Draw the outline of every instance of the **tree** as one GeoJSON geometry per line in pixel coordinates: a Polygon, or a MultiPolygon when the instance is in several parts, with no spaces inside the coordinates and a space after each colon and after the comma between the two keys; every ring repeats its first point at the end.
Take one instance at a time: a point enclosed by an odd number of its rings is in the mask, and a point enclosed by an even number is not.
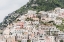
{"type": "Polygon", "coordinates": [[[63,42],[63,40],[60,40],[60,42],[63,42]]]}
{"type": "Polygon", "coordinates": [[[30,38],[29,40],[28,38],[27,42],[31,42],[30,38]]]}
{"type": "Polygon", "coordinates": [[[47,23],[54,23],[54,21],[50,21],[47,23]]]}
{"type": "Polygon", "coordinates": [[[17,42],[22,42],[20,41],[19,41],[17,42]]]}
{"type": "Polygon", "coordinates": [[[26,18],[26,21],[33,21],[33,19],[31,18],[26,18]]]}

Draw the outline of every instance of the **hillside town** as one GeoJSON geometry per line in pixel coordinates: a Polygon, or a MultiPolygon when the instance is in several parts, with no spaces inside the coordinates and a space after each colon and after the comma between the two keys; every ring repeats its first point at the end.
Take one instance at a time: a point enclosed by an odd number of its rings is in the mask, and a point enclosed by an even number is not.
{"type": "Polygon", "coordinates": [[[64,42],[64,29],[62,28],[58,28],[58,26],[63,25],[64,25],[64,9],[62,9],[58,7],[58,8],[53,9],[55,10],[47,11],[41,11],[37,12],[37,11],[30,10],[29,9],[27,13],[22,15],[23,16],[20,16],[12,23],[7,26],[4,30],[2,34],[0,34],[0,42],[64,42]]]}

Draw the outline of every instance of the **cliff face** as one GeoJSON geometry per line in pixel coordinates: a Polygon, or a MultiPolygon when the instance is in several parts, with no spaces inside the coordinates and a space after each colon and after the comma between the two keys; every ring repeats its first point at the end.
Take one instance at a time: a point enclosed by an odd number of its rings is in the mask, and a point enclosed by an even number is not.
{"type": "Polygon", "coordinates": [[[4,21],[1,23],[0,24],[0,28],[2,29],[8,25],[8,24],[13,23],[13,21],[17,20],[15,19],[17,18],[21,15],[27,13],[28,10],[33,10],[40,11],[44,10],[45,11],[52,10],[57,7],[59,7],[64,8],[64,0],[29,0],[29,2],[27,2],[27,4],[22,7],[21,8],[17,10],[5,17],[4,21]]]}

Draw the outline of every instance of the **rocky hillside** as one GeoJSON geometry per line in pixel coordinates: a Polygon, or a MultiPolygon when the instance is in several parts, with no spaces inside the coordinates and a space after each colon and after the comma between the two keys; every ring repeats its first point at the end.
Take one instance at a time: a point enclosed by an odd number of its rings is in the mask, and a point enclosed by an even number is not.
{"type": "Polygon", "coordinates": [[[40,11],[44,10],[45,11],[53,10],[54,8],[59,7],[64,8],[64,0],[29,0],[29,2],[26,2],[28,3],[19,9],[13,12],[4,18],[3,22],[1,23],[0,24],[0,29],[1,29],[5,28],[8,24],[13,23],[13,21],[17,20],[15,19],[17,18],[21,15],[27,13],[28,10],[36,10],[37,12],[40,11]]]}

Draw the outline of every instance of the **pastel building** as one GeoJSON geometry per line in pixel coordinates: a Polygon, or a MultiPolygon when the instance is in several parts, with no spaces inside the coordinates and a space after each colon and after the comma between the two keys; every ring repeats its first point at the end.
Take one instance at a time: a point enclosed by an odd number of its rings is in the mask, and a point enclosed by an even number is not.
{"type": "Polygon", "coordinates": [[[55,42],[55,37],[53,36],[49,36],[45,38],[45,42],[55,42]]]}
{"type": "Polygon", "coordinates": [[[7,38],[11,35],[9,35],[10,33],[10,29],[8,28],[6,28],[3,32],[4,37],[7,38]]]}
{"type": "Polygon", "coordinates": [[[24,22],[27,16],[25,15],[23,15],[19,17],[18,16],[17,21],[20,20],[22,22],[24,22]]]}
{"type": "Polygon", "coordinates": [[[3,35],[0,35],[0,42],[6,42],[6,40],[3,35]]]}
{"type": "Polygon", "coordinates": [[[57,26],[45,26],[43,25],[38,27],[42,29],[40,30],[42,30],[48,35],[53,35],[53,32],[55,34],[59,32],[59,30],[55,27],[57,26]]]}
{"type": "Polygon", "coordinates": [[[14,35],[13,37],[10,37],[6,39],[6,42],[16,42],[15,39],[14,35]]]}

